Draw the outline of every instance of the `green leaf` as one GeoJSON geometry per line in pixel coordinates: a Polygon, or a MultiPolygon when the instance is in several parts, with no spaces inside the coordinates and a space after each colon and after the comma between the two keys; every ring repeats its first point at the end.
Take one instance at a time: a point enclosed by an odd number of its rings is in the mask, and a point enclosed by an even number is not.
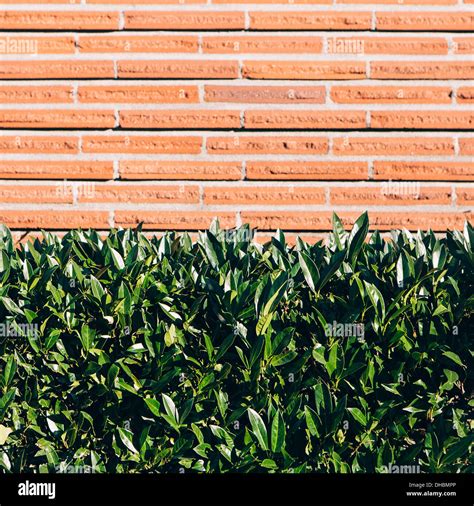
{"type": "Polygon", "coordinates": [[[319,272],[316,265],[313,261],[306,253],[302,252],[298,252],[299,263],[301,267],[303,274],[308,285],[312,291],[316,291],[316,287],[319,281],[319,272]]]}
{"type": "Polygon", "coordinates": [[[318,426],[320,422],[319,422],[317,414],[308,406],[305,406],[304,410],[306,422],[307,427],[311,435],[319,437],[319,433],[318,426]]]}
{"type": "Polygon", "coordinates": [[[353,408],[347,408],[347,409],[356,421],[365,427],[367,424],[367,419],[366,417],[360,409],[355,407],[353,408]]]}
{"type": "Polygon", "coordinates": [[[8,358],[3,376],[4,378],[4,383],[6,387],[10,386],[11,383],[15,374],[17,368],[14,356],[11,354],[8,358]]]}
{"type": "Polygon", "coordinates": [[[151,398],[147,398],[146,397],[145,402],[152,413],[156,416],[160,416],[160,403],[156,400],[151,398]]]}
{"type": "Polygon", "coordinates": [[[129,431],[125,429],[118,427],[118,430],[119,436],[122,442],[126,448],[130,451],[135,454],[136,454],[140,453],[138,451],[133,444],[132,437],[133,439],[133,434],[129,431]]]}
{"type": "Polygon", "coordinates": [[[453,352],[449,351],[445,351],[447,352],[443,352],[443,355],[462,367],[464,367],[464,365],[461,360],[459,356],[453,352]]]}
{"type": "Polygon", "coordinates": [[[162,394],[163,403],[167,414],[176,424],[177,426],[179,423],[179,414],[174,402],[168,395],[164,394],[162,394]]]}
{"type": "Polygon", "coordinates": [[[273,419],[271,429],[271,450],[275,453],[279,453],[285,442],[286,430],[284,421],[282,416],[279,410],[276,410],[273,419]]]}
{"type": "Polygon", "coordinates": [[[251,424],[253,432],[257,439],[260,445],[263,450],[268,450],[268,439],[267,430],[263,421],[259,414],[254,410],[252,408],[248,408],[248,412],[249,420],[251,424]]]}

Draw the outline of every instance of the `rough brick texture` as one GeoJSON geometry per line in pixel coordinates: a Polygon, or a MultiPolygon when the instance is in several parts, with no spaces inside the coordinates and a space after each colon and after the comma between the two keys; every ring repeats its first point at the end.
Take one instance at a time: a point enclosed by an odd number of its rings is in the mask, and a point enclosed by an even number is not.
{"type": "Polygon", "coordinates": [[[207,227],[216,216],[226,228],[248,223],[262,231],[256,240],[266,241],[277,228],[287,229],[291,244],[299,233],[310,241],[319,240],[330,227],[334,210],[349,227],[361,212],[369,210],[373,229],[384,231],[398,227],[432,229],[438,232],[461,227],[474,216],[474,0],[4,0],[0,20],[0,220],[10,226],[19,240],[36,236],[42,228],[62,233],[72,227],[94,227],[104,231],[113,226],[132,227],[141,222],[150,235],[170,228],[192,232],[207,227]]]}

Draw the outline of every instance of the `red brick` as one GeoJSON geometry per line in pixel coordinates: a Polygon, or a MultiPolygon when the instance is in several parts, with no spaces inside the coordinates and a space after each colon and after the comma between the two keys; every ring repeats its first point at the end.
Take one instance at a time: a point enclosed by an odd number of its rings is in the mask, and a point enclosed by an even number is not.
{"type": "Polygon", "coordinates": [[[166,230],[199,230],[207,229],[215,217],[218,217],[222,228],[227,228],[236,227],[235,214],[230,212],[220,212],[220,213],[200,211],[175,211],[171,212],[165,211],[115,211],[115,225],[125,227],[134,227],[143,221],[143,229],[166,230]]]}
{"type": "Polygon", "coordinates": [[[3,179],[93,179],[100,179],[105,180],[113,178],[113,162],[81,161],[67,162],[69,161],[34,161],[26,160],[24,161],[0,161],[0,178],[3,179]]]}
{"type": "Polygon", "coordinates": [[[120,175],[121,179],[156,180],[238,180],[242,178],[242,168],[240,163],[234,162],[197,162],[185,161],[181,162],[165,161],[148,161],[131,160],[119,162],[120,170],[120,175]]]}
{"type": "Polygon", "coordinates": [[[371,26],[371,13],[367,12],[316,12],[312,11],[306,12],[250,12],[250,28],[253,30],[370,30],[371,26]]]}
{"type": "Polygon", "coordinates": [[[290,231],[293,230],[307,230],[311,231],[322,230],[332,230],[332,224],[331,220],[332,214],[328,211],[320,211],[308,212],[296,211],[284,212],[280,211],[276,213],[273,211],[242,211],[241,218],[243,224],[249,223],[251,227],[255,227],[260,230],[274,230],[281,229],[290,231]]]}
{"type": "Polygon", "coordinates": [[[6,61],[0,61],[0,79],[64,79],[109,78],[114,78],[114,63],[111,61],[62,61],[56,60],[48,61],[44,60],[32,61],[6,61]]]}
{"type": "Polygon", "coordinates": [[[9,228],[25,230],[36,229],[50,229],[61,230],[75,228],[98,228],[109,229],[109,211],[89,211],[77,210],[71,211],[67,210],[55,211],[50,210],[46,211],[40,210],[29,211],[25,210],[18,212],[18,210],[0,210],[0,222],[6,224],[9,228]]]}
{"type": "Polygon", "coordinates": [[[83,151],[86,153],[124,153],[147,154],[198,154],[201,150],[202,141],[201,137],[191,136],[180,137],[170,136],[140,136],[134,135],[127,136],[121,135],[117,136],[97,135],[85,135],[83,138],[83,151]]]}
{"type": "Polygon", "coordinates": [[[204,188],[204,204],[211,205],[299,205],[325,204],[325,188],[321,187],[317,188],[309,187],[292,186],[278,187],[259,187],[251,185],[244,186],[208,187],[204,188]]]}
{"type": "Polygon", "coordinates": [[[425,161],[415,162],[393,161],[374,161],[374,179],[408,180],[445,181],[474,181],[474,162],[437,162],[425,161]]]}
{"type": "Polygon", "coordinates": [[[458,54],[474,54],[474,37],[456,37],[453,39],[454,45],[454,52],[458,54]]]}
{"type": "Polygon", "coordinates": [[[448,104],[452,102],[451,97],[452,91],[450,87],[406,86],[332,86],[330,94],[332,101],[338,103],[387,103],[392,104],[415,103],[420,104],[431,103],[448,104]]]}
{"type": "MultiPolygon", "coordinates": [[[[169,5],[182,4],[186,5],[191,4],[206,4],[208,0],[133,0],[133,5],[169,5]]],[[[132,1],[128,0],[87,0],[87,4],[105,4],[116,5],[125,4],[130,5],[132,1]]]]}
{"type": "Polygon", "coordinates": [[[78,89],[78,101],[85,103],[108,103],[112,104],[121,103],[148,103],[152,104],[161,103],[197,103],[199,100],[197,86],[160,86],[154,85],[150,86],[138,85],[111,85],[105,84],[98,86],[81,85],[78,89]]]}
{"type": "Polygon", "coordinates": [[[333,153],[337,155],[363,155],[367,156],[382,155],[445,155],[454,154],[454,142],[452,138],[428,137],[390,137],[386,138],[382,137],[351,137],[348,136],[335,138],[333,142],[333,153]]]}
{"type": "Polygon", "coordinates": [[[33,37],[17,36],[8,35],[6,36],[0,36],[0,54],[30,55],[43,54],[71,54],[75,52],[75,47],[74,38],[70,36],[33,37]]]}
{"type": "Polygon", "coordinates": [[[237,86],[215,85],[205,86],[205,101],[210,102],[258,103],[324,103],[325,99],[325,88],[321,86],[237,86]]]}
{"type": "Polygon", "coordinates": [[[336,0],[336,4],[378,4],[417,5],[455,5],[458,3],[457,0],[399,0],[336,0]]]}
{"type": "Polygon", "coordinates": [[[26,154],[77,154],[79,151],[79,142],[77,137],[67,136],[69,137],[37,136],[19,136],[14,136],[0,137],[0,153],[4,153],[15,154],[19,153],[26,154]]]}
{"type": "Polygon", "coordinates": [[[466,61],[415,61],[405,61],[401,62],[385,61],[377,61],[371,63],[371,78],[374,79],[438,79],[470,79],[474,78],[474,62],[466,61]]]}
{"type": "Polygon", "coordinates": [[[0,86],[0,103],[8,104],[31,103],[39,104],[50,103],[72,103],[73,99],[72,90],[72,86],[24,86],[11,85],[7,86],[0,86]]]}
{"type": "Polygon", "coordinates": [[[468,112],[451,110],[449,111],[378,111],[371,112],[371,128],[410,129],[440,129],[444,130],[461,129],[470,129],[474,128],[474,112],[468,112]]]}
{"type": "Polygon", "coordinates": [[[472,220],[474,213],[446,212],[430,212],[424,211],[414,212],[409,211],[405,212],[373,212],[370,214],[371,226],[380,230],[389,230],[397,228],[406,228],[410,230],[426,230],[431,229],[436,232],[443,232],[449,229],[462,229],[465,220],[472,220]]]}
{"type": "Polygon", "coordinates": [[[417,184],[408,184],[407,183],[392,183],[392,187],[386,184],[376,187],[330,187],[330,204],[335,205],[361,205],[365,206],[378,205],[405,205],[407,206],[425,204],[423,205],[447,205],[451,204],[452,194],[450,187],[422,187],[417,184]],[[406,184],[399,189],[396,186],[406,184]]]}
{"type": "Polygon", "coordinates": [[[120,125],[122,128],[145,129],[154,128],[165,129],[205,129],[240,128],[241,121],[239,111],[213,110],[178,110],[137,111],[120,110],[120,125]]]}
{"type": "Polygon", "coordinates": [[[199,203],[199,186],[181,185],[168,186],[156,185],[139,185],[123,183],[115,183],[113,184],[95,184],[91,193],[78,194],[78,201],[82,203],[90,202],[95,203],[178,203],[199,203]]]}
{"type": "Polygon", "coordinates": [[[321,37],[271,36],[223,36],[203,37],[202,47],[204,53],[226,54],[243,53],[321,53],[323,45],[321,37]]]}
{"type": "Polygon", "coordinates": [[[376,15],[376,30],[405,31],[470,31],[474,25],[474,13],[470,12],[448,12],[441,11],[437,12],[378,12],[376,15]]]}
{"type": "Polygon", "coordinates": [[[189,11],[163,12],[153,11],[129,11],[125,13],[125,29],[144,29],[177,30],[187,30],[191,29],[200,30],[221,30],[245,29],[245,17],[243,12],[211,12],[197,11],[193,12],[189,11]]]}
{"type": "Polygon", "coordinates": [[[275,154],[326,154],[328,151],[328,139],[323,137],[275,136],[243,136],[239,137],[235,136],[233,137],[212,137],[207,139],[207,151],[211,154],[254,154],[258,155],[275,154]]]}
{"type": "Polygon", "coordinates": [[[6,11],[0,12],[0,29],[5,30],[115,30],[119,29],[119,14],[116,12],[89,12],[67,11],[56,12],[50,11],[6,11]]]}
{"type": "Polygon", "coordinates": [[[366,115],[364,111],[323,111],[317,110],[313,111],[301,110],[288,111],[288,110],[275,111],[261,110],[245,111],[245,128],[251,129],[345,129],[366,128],[366,115]]]}
{"type": "Polygon", "coordinates": [[[377,54],[393,54],[397,55],[406,54],[418,54],[441,55],[448,54],[448,44],[447,39],[439,37],[382,37],[379,35],[368,37],[353,36],[347,37],[327,37],[327,48],[328,54],[358,54],[362,55],[377,54]]]}
{"type": "MultiPolygon", "coordinates": [[[[206,78],[213,79],[238,78],[239,70],[237,61],[197,60],[158,60],[152,61],[131,60],[118,62],[118,78],[191,78],[202,79],[206,78]]],[[[1,66],[0,68],[0,78],[1,76],[1,66]]]]}
{"type": "Polygon", "coordinates": [[[461,103],[470,102],[474,102],[474,86],[472,87],[462,87],[457,90],[457,101],[461,103]]]}
{"type": "Polygon", "coordinates": [[[474,138],[461,138],[459,140],[460,154],[463,155],[474,155],[474,138]]]}
{"type": "Polygon", "coordinates": [[[368,167],[367,162],[310,162],[306,161],[296,162],[273,162],[269,161],[259,162],[253,161],[246,164],[246,178],[252,180],[353,180],[368,179],[368,167]]]}
{"type": "Polygon", "coordinates": [[[0,110],[0,127],[5,128],[109,128],[113,128],[115,124],[115,117],[113,111],[99,110],[61,110],[51,109],[49,110],[0,110]]]}
{"type": "Polygon", "coordinates": [[[93,53],[96,52],[112,53],[119,52],[139,52],[178,53],[194,53],[198,51],[198,40],[197,36],[155,36],[157,35],[137,36],[120,34],[103,36],[98,35],[86,36],[80,36],[78,46],[81,52],[93,53]]]}
{"type": "Polygon", "coordinates": [[[57,204],[64,203],[73,203],[72,192],[70,195],[60,190],[63,183],[59,183],[55,185],[10,185],[0,184],[0,202],[5,203],[28,203],[32,204],[45,203],[57,204]]]}
{"type": "Polygon", "coordinates": [[[471,206],[474,202],[474,188],[472,187],[467,188],[463,187],[457,187],[456,189],[457,201],[457,205],[462,206],[471,206]]]}
{"type": "Polygon", "coordinates": [[[360,61],[335,61],[331,62],[321,61],[259,61],[244,61],[242,73],[244,78],[253,79],[311,79],[315,80],[322,79],[329,79],[333,80],[344,79],[364,79],[366,76],[366,67],[364,62],[360,61]]]}
{"type": "Polygon", "coordinates": [[[250,0],[212,0],[213,4],[264,4],[317,4],[326,4],[330,5],[334,2],[331,0],[270,0],[253,0],[250,3],[250,0]]]}

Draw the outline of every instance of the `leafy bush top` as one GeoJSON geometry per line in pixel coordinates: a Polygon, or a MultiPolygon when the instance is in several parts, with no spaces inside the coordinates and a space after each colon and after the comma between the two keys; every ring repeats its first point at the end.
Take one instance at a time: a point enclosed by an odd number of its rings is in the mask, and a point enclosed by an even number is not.
{"type": "Polygon", "coordinates": [[[367,243],[368,217],[363,214],[349,234],[336,217],[328,246],[297,241],[296,247],[287,246],[283,231],[264,246],[252,242],[247,226],[230,233],[219,229],[217,222],[194,243],[186,234],[167,233],[161,238],[148,239],[138,230],[115,230],[103,241],[95,231],[72,230],[62,238],[49,234],[16,250],[8,229],[0,230],[0,468],[7,472],[79,470],[90,468],[97,472],[175,472],[179,471],[236,472],[385,472],[395,465],[419,466],[420,471],[443,472],[472,471],[470,425],[473,326],[474,230],[467,223],[463,232],[450,232],[440,240],[432,233],[393,232],[391,241],[384,241],[376,231],[367,243]]]}

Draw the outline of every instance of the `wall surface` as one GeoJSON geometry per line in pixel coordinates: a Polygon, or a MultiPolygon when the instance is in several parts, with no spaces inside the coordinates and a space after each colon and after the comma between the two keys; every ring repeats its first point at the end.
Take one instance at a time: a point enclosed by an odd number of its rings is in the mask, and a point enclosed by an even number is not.
{"type": "Polygon", "coordinates": [[[278,228],[315,236],[330,228],[333,210],[348,224],[368,208],[373,226],[383,231],[395,227],[444,229],[461,228],[465,219],[473,219],[474,183],[474,35],[474,0],[297,0],[278,3],[274,0],[235,1],[217,0],[52,0],[4,0],[0,20],[0,220],[20,234],[42,228],[61,231],[74,227],[134,226],[141,221],[150,232],[168,229],[191,230],[205,228],[216,215],[226,227],[248,222],[264,234],[278,228]]]}

